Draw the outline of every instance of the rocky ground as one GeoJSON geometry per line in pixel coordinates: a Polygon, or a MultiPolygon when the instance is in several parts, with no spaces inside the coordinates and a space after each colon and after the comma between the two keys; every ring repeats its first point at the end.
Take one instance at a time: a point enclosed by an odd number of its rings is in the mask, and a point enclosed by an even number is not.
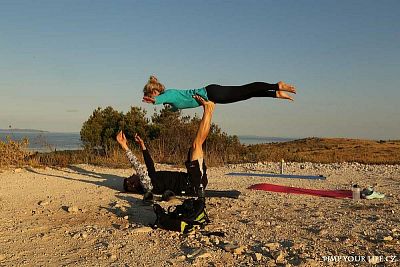
{"type": "MultiPolygon", "coordinates": [[[[400,220],[399,211],[400,165],[366,165],[345,163],[335,164],[287,163],[285,173],[292,174],[326,175],[327,180],[310,180],[275,178],[251,176],[226,176],[228,172],[279,173],[278,163],[260,163],[227,166],[222,168],[209,168],[209,190],[237,190],[241,192],[239,198],[213,197],[207,199],[207,209],[211,222],[204,230],[186,235],[159,229],[153,230],[146,225],[154,222],[155,216],[150,205],[142,203],[141,196],[122,192],[122,179],[131,174],[131,170],[110,169],[85,165],[78,165],[65,168],[28,168],[0,171],[0,266],[196,266],[363,266],[367,265],[382,266],[400,266],[400,220]],[[266,183],[315,189],[349,189],[352,182],[364,187],[371,185],[378,191],[386,194],[386,199],[354,201],[350,199],[337,199],[249,190],[249,186],[258,183],[266,183]],[[207,236],[206,232],[221,231],[225,236],[207,236]]],[[[158,169],[169,170],[174,168],[164,165],[158,165],[158,169]]],[[[166,206],[174,204],[176,200],[171,203],[162,203],[166,206]]]]}

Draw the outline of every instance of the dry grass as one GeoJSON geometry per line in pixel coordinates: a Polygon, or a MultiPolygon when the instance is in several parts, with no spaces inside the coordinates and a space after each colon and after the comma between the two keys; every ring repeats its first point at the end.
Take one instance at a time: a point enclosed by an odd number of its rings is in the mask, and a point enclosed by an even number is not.
{"type": "Polygon", "coordinates": [[[8,137],[6,141],[0,141],[0,167],[17,166],[21,166],[25,164],[25,158],[30,154],[27,150],[27,145],[28,147],[29,141],[25,139],[21,141],[16,141],[10,140],[12,139],[8,137]]]}
{"type": "Polygon", "coordinates": [[[246,156],[249,161],[279,161],[284,158],[286,161],[303,162],[317,162],[321,163],[344,162],[357,162],[367,164],[400,164],[400,140],[379,141],[369,140],[350,139],[340,138],[307,138],[290,142],[256,145],[247,147],[247,151],[246,156]]]}
{"type": "Polygon", "coordinates": [[[38,153],[31,155],[27,161],[29,165],[44,166],[53,166],[64,167],[73,164],[88,164],[97,165],[114,168],[125,168],[130,166],[125,155],[122,150],[116,150],[112,152],[107,155],[97,152],[99,151],[77,150],[70,151],[57,151],[46,153],[38,153]]]}
{"type": "MultiPolygon", "coordinates": [[[[258,162],[262,161],[277,162],[282,159],[293,162],[316,162],[321,163],[344,162],[357,162],[367,164],[400,164],[400,140],[384,141],[363,140],[338,138],[307,138],[289,142],[279,143],[263,144],[244,146],[239,157],[235,154],[235,159],[232,163],[258,162]]],[[[5,142],[0,142],[0,167],[29,165],[32,166],[65,166],[72,164],[89,164],[98,165],[115,168],[125,168],[130,166],[124,152],[120,149],[114,150],[106,155],[98,151],[95,152],[86,150],[76,151],[58,151],[47,153],[38,153],[32,154],[25,151],[28,144],[28,140],[17,142],[9,139],[5,142]]],[[[206,151],[207,164],[210,166],[218,166],[224,164],[221,160],[221,155],[206,151]]],[[[171,163],[170,161],[164,162],[158,158],[155,152],[154,161],[161,163],[171,163]]],[[[181,161],[174,163],[178,165],[182,165],[184,160],[182,157],[181,161]]],[[[136,151],[136,155],[141,159],[141,153],[136,151]]]]}

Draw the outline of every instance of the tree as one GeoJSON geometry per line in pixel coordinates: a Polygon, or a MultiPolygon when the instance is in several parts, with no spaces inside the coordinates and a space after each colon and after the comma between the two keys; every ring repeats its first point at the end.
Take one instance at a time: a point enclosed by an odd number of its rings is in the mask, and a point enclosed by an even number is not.
{"type": "Polygon", "coordinates": [[[83,144],[88,148],[103,148],[106,154],[116,146],[115,136],[120,129],[120,127],[124,118],[122,113],[115,110],[110,106],[103,109],[98,107],[89,118],[83,125],[80,133],[83,144]]]}

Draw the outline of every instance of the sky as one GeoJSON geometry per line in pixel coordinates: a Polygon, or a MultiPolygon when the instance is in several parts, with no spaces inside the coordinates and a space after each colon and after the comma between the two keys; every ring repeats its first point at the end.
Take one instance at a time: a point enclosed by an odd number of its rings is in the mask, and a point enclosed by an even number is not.
{"type": "MultiPolygon", "coordinates": [[[[318,0],[278,1],[257,0],[206,1],[133,1],[40,0],[36,1],[0,0],[0,128],[29,128],[60,132],[79,132],[83,124],[97,107],[110,107],[126,113],[132,105],[144,108],[149,116],[162,107],[142,103],[142,90],[150,75],[155,75],[168,88],[199,88],[210,84],[239,85],[257,81],[275,83],[282,80],[297,86],[295,102],[269,98],[258,98],[227,105],[217,105],[213,121],[229,134],[280,137],[341,137],[371,139],[400,139],[400,15],[400,1],[339,0],[335,1],[318,0]]],[[[185,115],[202,114],[201,107],[183,111],[185,115]]]]}

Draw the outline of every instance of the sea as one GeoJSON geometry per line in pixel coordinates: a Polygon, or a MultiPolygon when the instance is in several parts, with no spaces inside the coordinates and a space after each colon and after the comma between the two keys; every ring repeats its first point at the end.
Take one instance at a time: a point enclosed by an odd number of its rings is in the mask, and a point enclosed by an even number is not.
{"type": "MultiPolygon", "coordinates": [[[[29,139],[29,144],[28,149],[31,151],[44,152],[68,150],[78,150],[83,149],[82,143],[80,139],[80,133],[69,133],[47,132],[29,132],[7,131],[2,130],[0,133],[0,140],[6,141],[8,137],[15,141],[19,141],[25,138],[29,139]]],[[[299,138],[264,137],[262,136],[237,135],[241,143],[247,145],[267,143],[291,141],[299,138]]]]}

